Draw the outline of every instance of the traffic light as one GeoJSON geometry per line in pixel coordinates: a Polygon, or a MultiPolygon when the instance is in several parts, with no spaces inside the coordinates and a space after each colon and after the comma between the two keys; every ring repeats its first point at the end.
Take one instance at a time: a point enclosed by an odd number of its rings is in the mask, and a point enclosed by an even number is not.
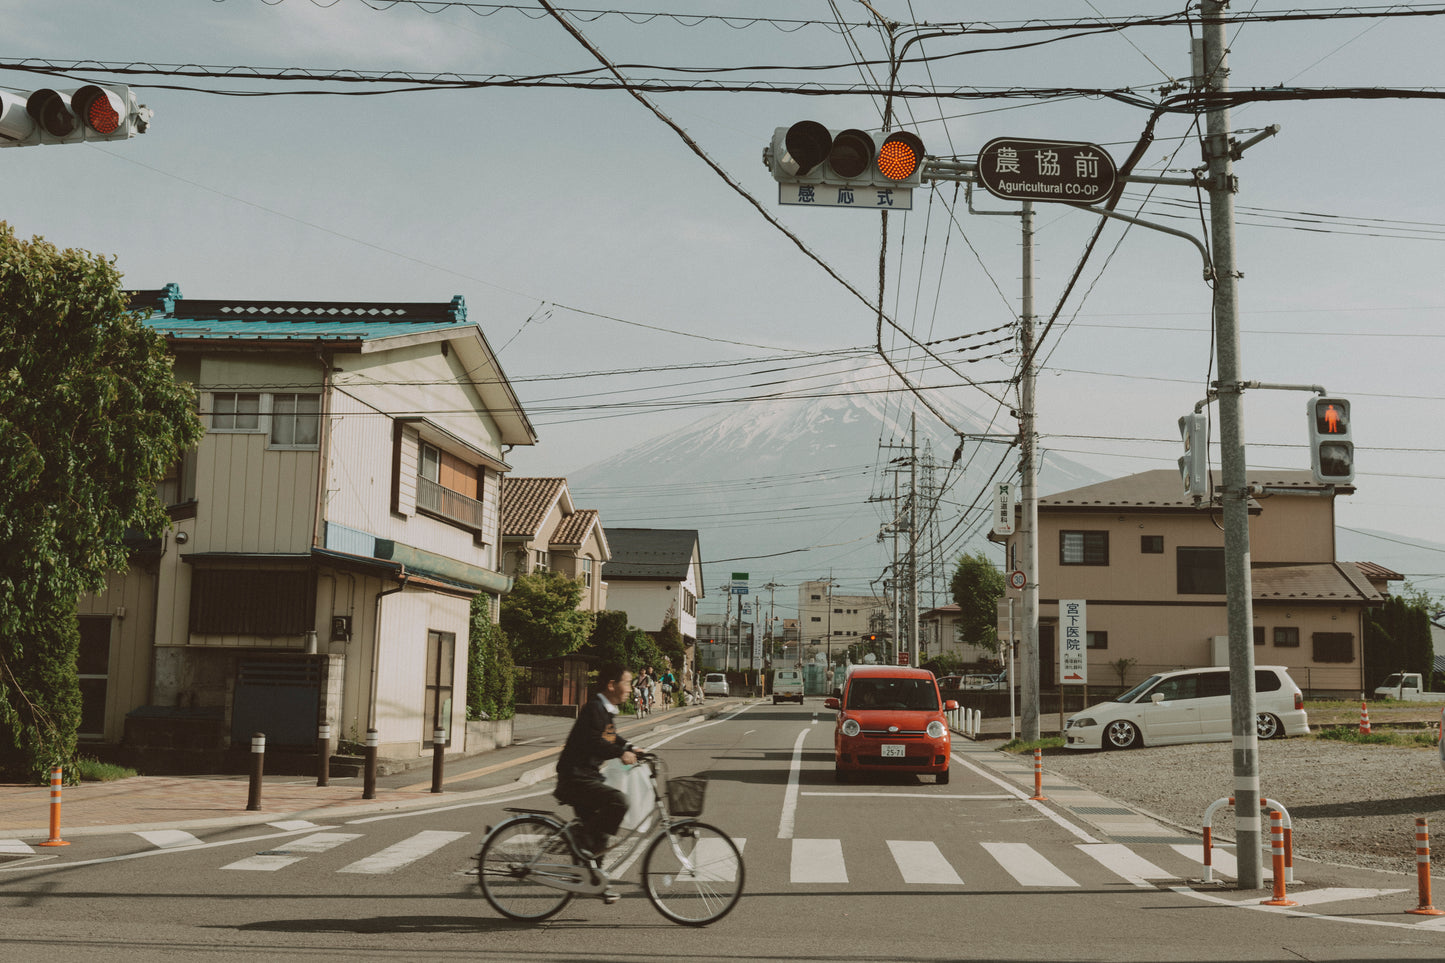
{"type": "Polygon", "coordinates": [[[1314,479],[1322,483],[1350,484],[1354,476],[1353,445],[1350,430],[1350,401],[1337,398],[1313,397],[1307,404],[1310,438],[1311,466],[1314,479]]]}
{"type": "Polygon", "coordinates": [[[0,90],[0,147],[34,146],[46,144],[125,140],[147,130],[153,111],[136,103],[134,93],[126,86],[101,86],[92,84],[68,90],[43,89],[20,93],[0,90]]]}
{"type": "Polygon", "coordinates": [[[925,147],[919,137],[908,131],[875,134],[857,129],[833,131],[814,121],[801,121],[787,128],[777,128],[765,159],[775,180],[781,183],[796,183],[859,188],[870,187],[920,187],[925,147]]]}
{"type": "Polygon", "coordinates": [[[1184,445],[1184,453],[1178,460],[1185,495],[1200,497],[1208,495],[1209,482],[1207,418],[1203,413],[1193,412],[1181,417],[1178,424],[1184,445]]]}

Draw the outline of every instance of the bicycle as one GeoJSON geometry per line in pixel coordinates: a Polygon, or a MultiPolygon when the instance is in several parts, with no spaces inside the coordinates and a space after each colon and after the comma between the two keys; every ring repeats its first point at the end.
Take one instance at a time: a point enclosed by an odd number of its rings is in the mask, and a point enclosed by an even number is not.
{"type": "MultiPolygon", "coordinates": [[[[667,778],[661,760],[654,754],[638,753],[639,765],[646,765],[653,796],[653,813],[606,855],[613,871],[647,843],[642,862],[642,883],[649,900],[663,916],[682,925],[703,926],[721,919],[738,904],[746,877],[740,850],[727,833],[699,820],[706,786],[706,776],[667,778]]],[[[549,810],[506,808],[515,815],[490,828],[476,857],[479,887],[490,905],[503,915],[517,921],[538,922],[556,915],[578,895],[603,898],[610,905],[607,886],[612,880],[600,864],[583,856],[577,841],[582,825],[576,817],[565,821],[549,810]]]]}

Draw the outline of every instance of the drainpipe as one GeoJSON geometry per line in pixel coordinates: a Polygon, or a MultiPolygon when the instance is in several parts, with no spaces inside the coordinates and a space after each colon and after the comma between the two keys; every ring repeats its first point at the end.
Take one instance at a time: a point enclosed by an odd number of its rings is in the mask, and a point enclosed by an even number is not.
{"type": "Polygon", "coordinates": [[[331,406],[332,384],[332,356],[318,346],[316,356],[322,368],[322,387],[318,429],[318,477],[313,526],[312,547],[320,546],[321,523],[326,503],[326,490],[328,478],[329,448],[330,433],[329,428],[329,415],[331,406]]]}
{"type": "Polygon", "coordinates": [[[380,645],[380,635],[382,600],[387,596],[403,591],[409,579],[403,564],[398,575],[400,582],[395,588],[379,592],[376,598],[373,631],[373,655],[371,668],[370,695],[368,710],[368,730],[376,727],[376,706],[377,700],[380,645]]]}

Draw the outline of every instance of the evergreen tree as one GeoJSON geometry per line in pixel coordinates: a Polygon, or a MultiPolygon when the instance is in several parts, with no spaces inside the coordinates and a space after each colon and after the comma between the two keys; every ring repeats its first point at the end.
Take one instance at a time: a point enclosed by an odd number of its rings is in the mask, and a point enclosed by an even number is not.
{"type": "Polygon", "coordinates": [[[997,634],[997,603],[1005,595],[1006,585],[1004,574],[980,551],[960,557],[950,583],[951,595],[960,608],[959,634],[962,640],[978,646],[996,656],[1001,646],[997,634]]]}
{"type": "Polygon", "coordinates": [[[517,576],[511,590],[501,601],[501,627],[511,642],[514,658],[518,664],[529,665],[578,652],[588,640],[594,628],[594,613],[577,609],[583,594],[583,583],[562,573],[543,571],[517,576]]]}

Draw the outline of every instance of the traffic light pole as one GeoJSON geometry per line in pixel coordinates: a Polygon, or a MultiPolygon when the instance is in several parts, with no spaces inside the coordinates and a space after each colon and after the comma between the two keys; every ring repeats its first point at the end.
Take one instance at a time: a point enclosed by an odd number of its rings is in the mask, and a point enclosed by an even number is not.
{"type": "MultiPolygon", "coordinates": [[[[1205,153],[1209,171],[1210,215],[1215,278],[1214,293],[1222,479],[1221,497],[1225,543],[1225,569],[1227,598],[1236,844],[1239,888],[1248,890],[1262,887],[1260,799],[1252,621],[1252,589],[1248,519],[1248,488],[1243,425],[1243,385],[1241,374],[1234,229],[1234,194],[1236,190],[1228,106],[1221,106],[1206,113],[1205,153]]],[[[1206,94],[1222,94],[1228,90],[1225,0],[1204,0],[1202,9],[1204,65],[1202,87],[1206,94]]]]}
{"type": "Polygon", "coordinates": [[[1026,365],[1021,373],[1019,425],[1020,437],[1020,497],[1022,518],[1019,533],[1019,543],[1022,548],[1020,567],[1026,578],[1022,602],[1022,631],[1020,737],[1028,742],[1040,739],[1040,699],[1041,695],[1039,621],[1037,481],[1035,406],[1035,337],[1033,249],[1034,223],[1033,203],[1025,200],[1022,204],[1022,253],[1021,342],[1020,349],[1026,365]]]}

